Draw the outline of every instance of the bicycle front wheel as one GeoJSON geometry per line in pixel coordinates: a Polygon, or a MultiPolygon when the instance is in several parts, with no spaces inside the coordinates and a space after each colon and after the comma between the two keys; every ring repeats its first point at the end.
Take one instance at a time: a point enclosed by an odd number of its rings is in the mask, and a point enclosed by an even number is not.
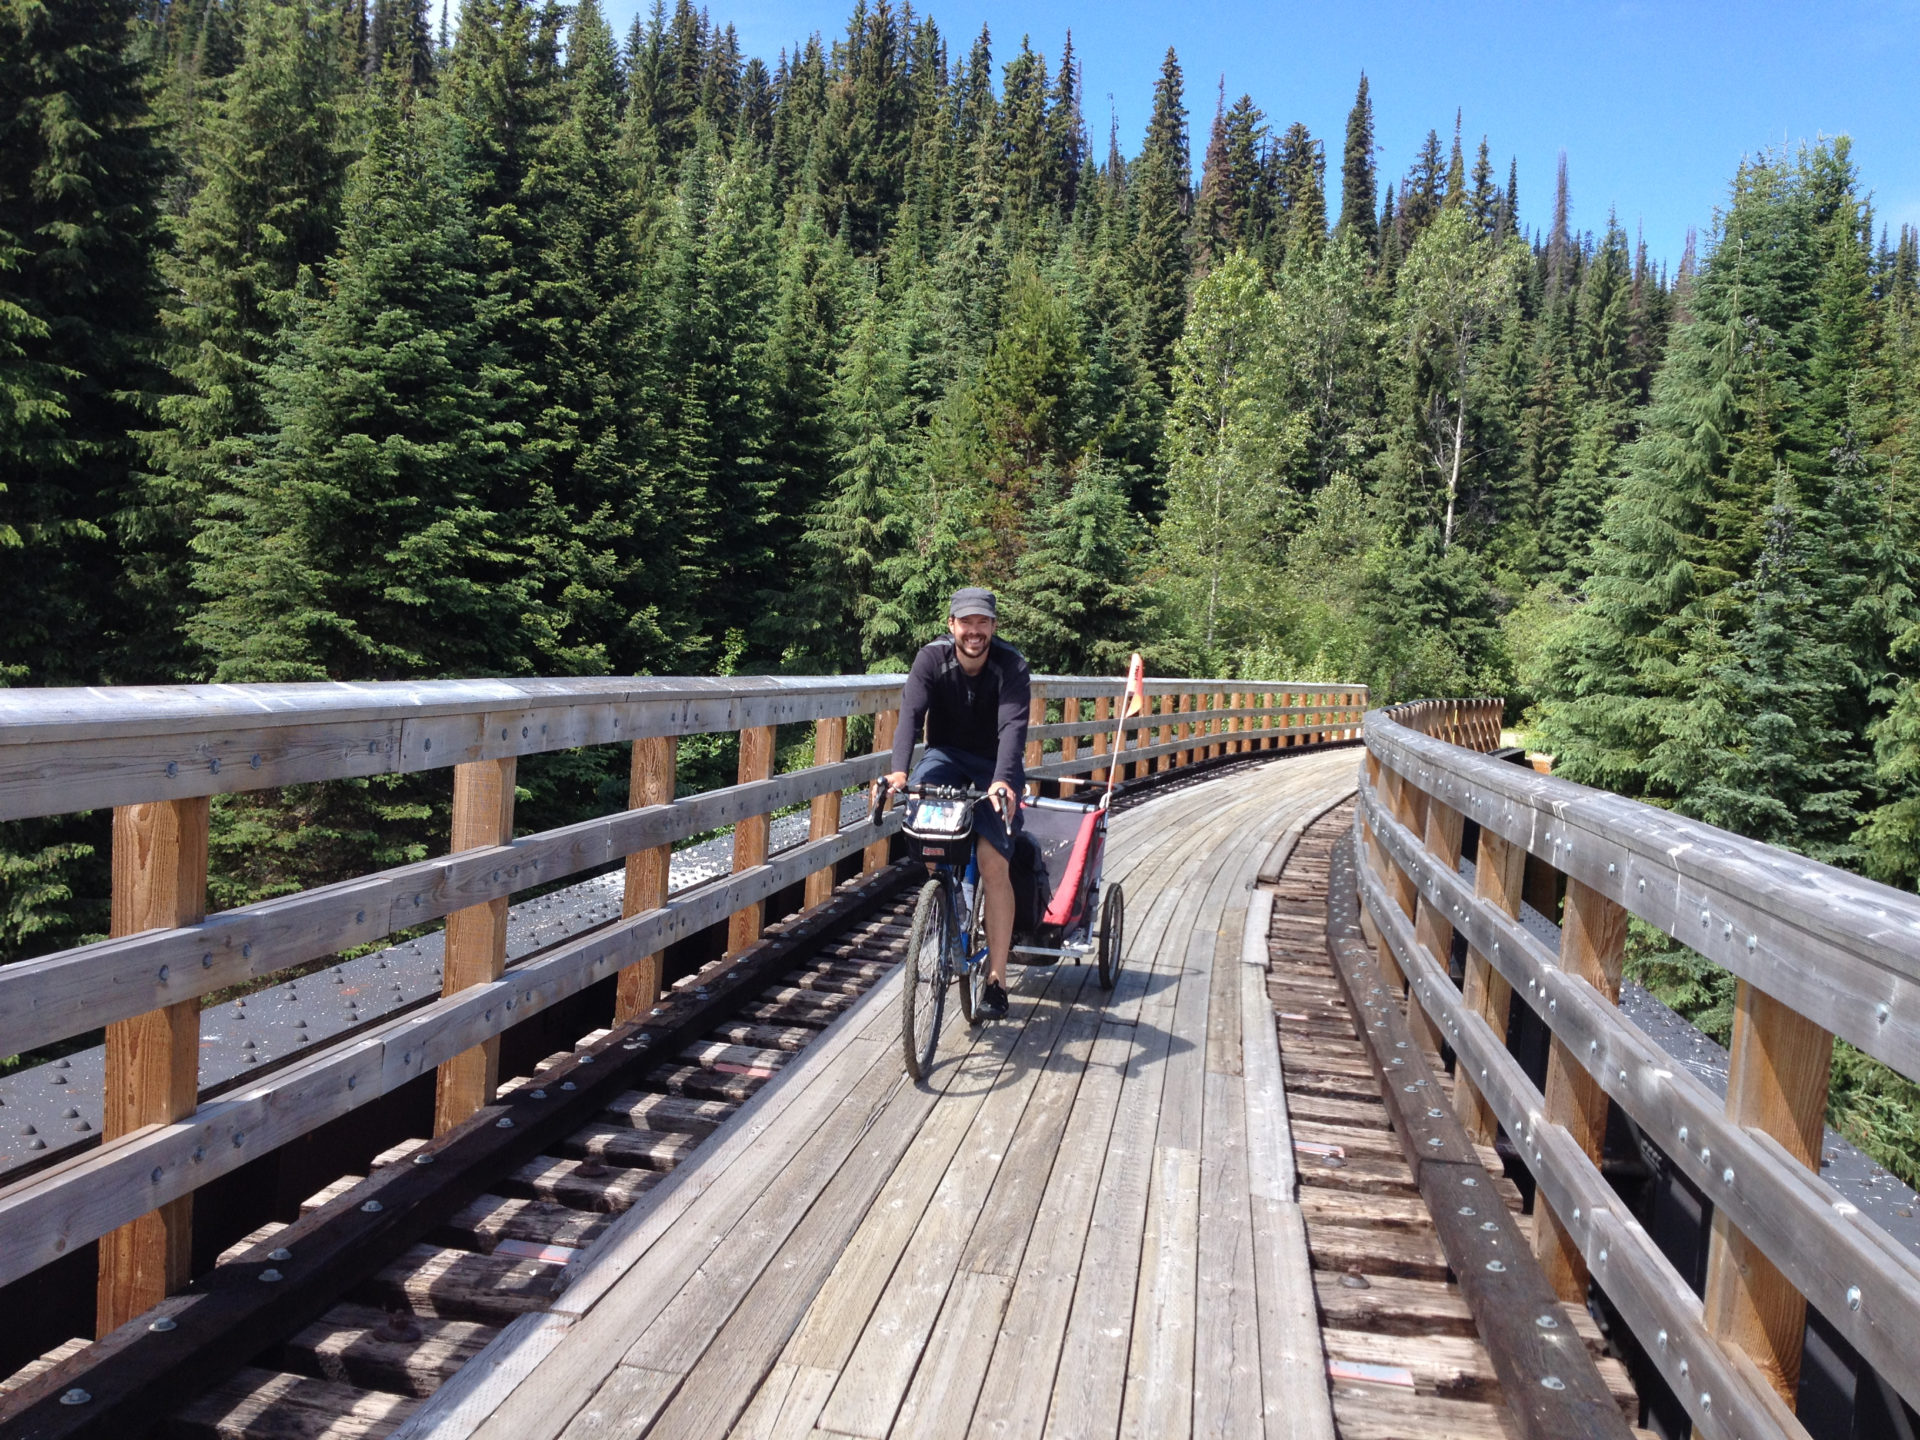
{"type": "Polygon", "coordinates": [[[946,987],[951,973],[946,955],[952,930],[951,901],[946,886],[937,879],[929,879],[920,891],[913,915],[905,961],[907,971],[902,991],[903,1050],[907,1071],[915,1081],[923,1081],[930,1073],[943,1019],[946,987]]]}

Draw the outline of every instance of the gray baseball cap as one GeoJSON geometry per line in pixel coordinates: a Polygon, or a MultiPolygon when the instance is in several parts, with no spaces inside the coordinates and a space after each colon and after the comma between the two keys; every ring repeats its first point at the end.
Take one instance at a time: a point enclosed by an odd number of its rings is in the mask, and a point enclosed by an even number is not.
{"type": "Polygon", "coordinates": [[[991,591],[981,587],[963,587],[955,592],[950,600],[949,615],[955,618],[978,615],[997,619],[996,600],[991,591]]]}

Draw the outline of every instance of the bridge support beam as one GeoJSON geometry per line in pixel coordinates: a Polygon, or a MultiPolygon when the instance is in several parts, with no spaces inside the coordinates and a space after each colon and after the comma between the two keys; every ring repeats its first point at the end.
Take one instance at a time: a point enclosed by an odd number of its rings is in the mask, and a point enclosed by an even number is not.
{"type": "MultiPolygon", "coordinates": [[[[196,924],[204,918],[208,872],[209,800],[202,797],[118,807],[113,813],[111,934],[114,938],[147,930],[196,924]]],[[[166,1124],[188,1118],[197,1107],[200,1001],[190,999],[107,1026],[102,1135],[107,1142],[145,1126],[166,1124]]],[[[96,1334],[106,1335],[184,1285],[190,1277],[193,1199],[187,1194],[101,1238],[96,1301],[96,1334]]]]}
{"type": "MultiPolygon", "coordinates": [[[[668,804],[675,798],[678,737],[662,736],[634,741],[630,763],[629,808],[668,804]]],[[[663,845],[632,853],[626,858],[622,908],[623,919],[665,906],[668,900],[672,845],[663,845]]],[[[614,1024],[621,1024],[649,1013],[658,999],[664,984],[664,955],[656,951],[622,970],[617,979],[614,1024]]]]}

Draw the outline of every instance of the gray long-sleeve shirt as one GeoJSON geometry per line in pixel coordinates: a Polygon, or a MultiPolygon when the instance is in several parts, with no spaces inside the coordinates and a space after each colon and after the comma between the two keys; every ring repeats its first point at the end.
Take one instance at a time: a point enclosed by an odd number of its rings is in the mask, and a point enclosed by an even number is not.
{"type": "Polygon", "coordinates": [[[1024,750],[1029,719],[1030,673],[1026,660],[1011,646],[996,637],[990,644],[986,663],[977,675],[969,677],[961,667],[954,642],[948,636],[924,646],[916,656],[907,679],[894,743],[892,769],[906,771],[924,718],[928,746],[959,749],[994,761],[994,779],[1004,781],[1018,793],[1024,783],[1024,750]]]}

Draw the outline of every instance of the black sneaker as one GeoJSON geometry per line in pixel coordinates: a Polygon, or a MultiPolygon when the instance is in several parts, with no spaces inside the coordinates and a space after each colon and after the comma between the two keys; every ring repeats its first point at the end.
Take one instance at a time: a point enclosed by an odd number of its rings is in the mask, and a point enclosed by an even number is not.
{"type": "Polygon", "coordinates": [[[1006,1018],[1009,1008],[1007,992],[1003,986],[989,980],[983,985],[978,1011],[982,1018],[991,1019],[1006,1018]]]}

